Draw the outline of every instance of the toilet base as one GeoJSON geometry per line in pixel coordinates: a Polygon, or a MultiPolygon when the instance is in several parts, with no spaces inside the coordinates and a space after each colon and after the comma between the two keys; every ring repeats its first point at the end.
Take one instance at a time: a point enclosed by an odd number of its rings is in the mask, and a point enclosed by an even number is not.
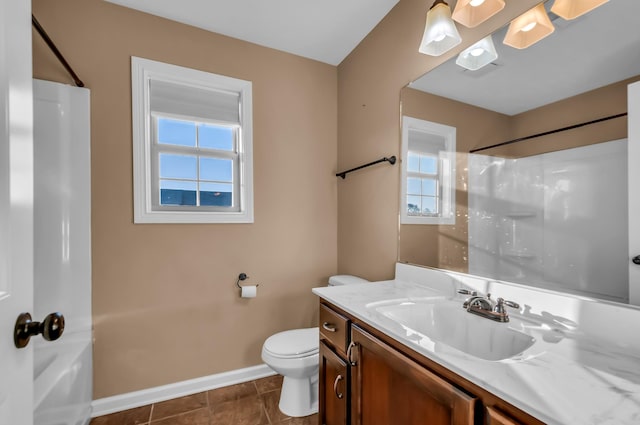
{"type": "Polygon", "coordinates": [[[312,377],[302,378],[295,378],[284,376],[279,404],[280,411],[288,416],[297,417],[309,416],[318,412],[318,375],[315,373],[312,377]]]}

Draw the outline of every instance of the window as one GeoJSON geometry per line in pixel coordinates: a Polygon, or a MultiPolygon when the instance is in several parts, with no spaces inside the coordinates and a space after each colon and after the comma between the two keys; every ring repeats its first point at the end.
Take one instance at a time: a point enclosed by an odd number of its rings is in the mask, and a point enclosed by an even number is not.
{"type": "Polygon", "coordinates": [[[251,97],[251,82],[139,58],[132,57],[133,138],[134,156],[134,223],[253,223],[251,97]]]}
{"type": "Polygon", "coordinates": [[[403,116],[402,133],[402,175],[401,224],[455,224],[455,157],[456,129],[451,127],[414,118],[403,116]]]}

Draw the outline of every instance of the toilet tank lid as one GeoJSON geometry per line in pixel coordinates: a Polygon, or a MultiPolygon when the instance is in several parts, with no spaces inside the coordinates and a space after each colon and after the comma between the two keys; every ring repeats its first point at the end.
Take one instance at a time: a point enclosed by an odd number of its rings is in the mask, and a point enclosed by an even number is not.
{"type": "Polygon", "coordinates": [[[330,277],[328,282],[330,286],[337,286],[370,282],[367,280],[356,276],[350,275],[336,275],[330,277]]]}

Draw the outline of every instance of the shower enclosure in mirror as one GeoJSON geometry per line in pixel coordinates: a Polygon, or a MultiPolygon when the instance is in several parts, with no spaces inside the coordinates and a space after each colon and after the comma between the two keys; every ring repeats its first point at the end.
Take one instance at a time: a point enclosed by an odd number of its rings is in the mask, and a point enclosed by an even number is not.
{"type": "MultiPolygon", "coordinates": [[[[620,302],[629,302],[629,285],[627,151],[627,85],[640,79],[640,32],[634,19],[640,14],[640,3],[636,0],[613,0],[574,20],[566,20],[550,12],[555,0],[543,3],[555,29],[552,34],[526,49],[516,49],[503,44],[507,27],[490,36],[499,57],[480,69],[470,70],[458,64],[455,57],[404,88],[401,93],[401,110],[404,117],[456,128],[455,221],[450,224],[410,224],[402,219],[398,253],[399,261],[465,272],[492,278],[620,302]],[[599,122],[562,131],[554,130],[603,119],[599,122]],[[521,140],[495,147],[490,146],[513,140],[521,140]]],[[[400,209],[416,208],[404,196],[400,203],[400,209]]]]}

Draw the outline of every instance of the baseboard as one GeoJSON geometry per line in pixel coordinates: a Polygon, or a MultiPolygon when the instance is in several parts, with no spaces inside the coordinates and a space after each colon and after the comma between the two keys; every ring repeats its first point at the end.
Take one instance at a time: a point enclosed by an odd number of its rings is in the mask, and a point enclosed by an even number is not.
{"type": "Polygon", "coordinates": [[[274,371],[265,364],[260,365],[202,377],[147,389],[94,400],[92,404],[92,417],[100,416],[150,404],[227,386],[275,375],[274,371]]]}

